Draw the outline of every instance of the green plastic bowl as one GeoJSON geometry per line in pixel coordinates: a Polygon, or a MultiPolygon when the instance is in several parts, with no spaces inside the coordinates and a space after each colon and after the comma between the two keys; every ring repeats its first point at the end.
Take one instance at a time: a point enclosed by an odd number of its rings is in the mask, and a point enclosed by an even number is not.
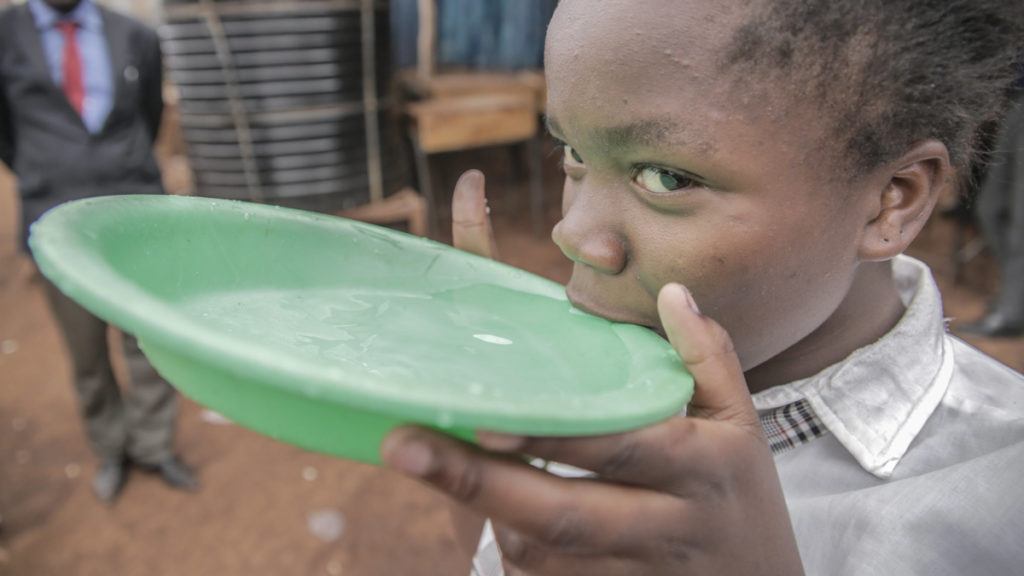
{"type": "Polygon", "coordinates": [[[595,435],[642,427],[680,412],[692,394],[693,383],[668,343],[646,328],[610,322],[572,308],[560,285],[500,263],[477,257],[438,243],[391,230],[334,217],[250,203],[199,198],[148,195],[91,198],[65,204],[47,213],[31,230],[30,245],[42,273],[71,298],[110,323],[136,335],[154,367],[185,395],[246,427],[305,448],[378,464],[380,442],[389,430],[404,423],[426,424],[471,441],[475,429],[534,435],[595,435]]]}

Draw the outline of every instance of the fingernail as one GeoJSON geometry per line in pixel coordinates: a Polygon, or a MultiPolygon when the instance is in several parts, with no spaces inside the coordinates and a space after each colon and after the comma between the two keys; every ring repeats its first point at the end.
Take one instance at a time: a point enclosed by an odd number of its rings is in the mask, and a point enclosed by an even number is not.
{"type": "Polygon", "coordinates": [[[468,185],[476,186],[481,185],[484,177],[483,173],[478,170],[473,169],[467,171],[461,176],[460,181],[468,185]]]}
{"type": "Polygon", "coordinates": [[[476,431],[476,437],[477,443],[482,447],[488,450],[503,452],[509,452],[519,450],[524,446],[526,441],[525,437],[513,435],[482,431],[476,431]]]}
{"type": "Polygon", "coordinates": [[[682,295],[688,305],[695,314],[700,314],[700,310],[695,301],[690,291],[686,287],[678,283],[674,283],[670,285],[678,290],[682,295]]]}
{"type": "Polygon", "coordinates": [[[395,449],[391,457],[386,457],[387,463],[396,469],[409,475],[421,477],[431,472],[434,466],[434,458],[433,451],[424,443],[413,441],[395,449]]]}
{"type": "Polygon", "coordinates": [[[693,297],[691,292],[687,288],[680,286],[685,296],[687,302],[689,306],[696,314],[701,314],[700,310],[693,297]]]}

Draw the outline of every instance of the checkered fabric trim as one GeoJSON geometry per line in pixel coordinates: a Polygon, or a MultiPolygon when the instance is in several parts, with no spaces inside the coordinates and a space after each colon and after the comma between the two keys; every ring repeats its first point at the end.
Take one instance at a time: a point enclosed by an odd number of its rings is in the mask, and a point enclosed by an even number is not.
{"type": "Polygon", "coordinates": [[[775,456],[828,433],[826,428],[822,424],[806,400],[799,400],[789,404],[763,412],[759,415],[761,425],[768,440],[771,451],[775,456]]]}

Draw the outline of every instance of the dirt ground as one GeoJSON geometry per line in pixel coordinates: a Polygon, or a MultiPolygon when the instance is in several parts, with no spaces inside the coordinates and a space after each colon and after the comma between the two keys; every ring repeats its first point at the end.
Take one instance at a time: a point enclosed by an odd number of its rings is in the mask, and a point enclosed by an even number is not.
{"type": "MultiPolygon", "coordinates": [[[[387,471],[306,452],[226,423],[189,401],[183,401],[177,443],[181,455],[199,471],[203,488],[196,495],[171,491],[153,477],[134,472],[120,500],[110,509],[96,502],[89,485],[96,464],[84,440],[69,379],[69,366],[30,262],[14,253],[16,203],[10,180],[0,176],[0,517],[0,575],[20,576],[201,575],[443,575],[468,573],[468,560],[457,551],[439,497],[387,471]]],[[[522,214],[526,204],[512,163],[469,154],[442,159],[436,183],[448,190],[460,170],[483,163],[495,164],[491,202],[503,260],[557,280],[566,280],[569,265],[549,240],[534,238],[522,214]]],[[[981,314],[994,286],[993,266],[983,254],[969,265],[964,283],[952,282],[953,223],[936,217],[911,251],[931,264],[938,275],[950,317],[969,319],[981,314]]],[[[1024,339],[977,340],[973,343],[1018,370],[1024,370],[1024,339]]],[[[548,166],[549,225],[557,215],[558,175],[548,166]]]]}

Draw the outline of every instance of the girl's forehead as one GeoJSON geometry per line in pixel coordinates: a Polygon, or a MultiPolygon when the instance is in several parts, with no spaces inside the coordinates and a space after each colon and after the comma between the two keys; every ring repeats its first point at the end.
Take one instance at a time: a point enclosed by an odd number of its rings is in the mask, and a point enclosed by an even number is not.
{"type": "Polygon", "coordinates": [[[737,2],[700,0],[685,1],[673,0],[603,0],[598,4],[590,0],[561,0],[548,30],[548,56],[570,57],[579,55],[583,51],[593,52],[610,63],[630,63],[654,59],[668,52],[690,55],[712,55],[729,44],[733,35],[746,20],[750,10],[739,10],[737,2]]]}
{"type": "Polygon", "coordinates": [[[705,99],[712,103],[723,96],[729,83],[717,62],[732,33],[740,22],[738,15],[723,14],[720,4],[708,2],[647,1],[639,3],[618,0],[602,1],[600,10],[595,10],[593,3],[583,0],[562,0],[549,28],[545,63],[552,100],[572,99],[575,103],[588,107],[609,107],[619,113],[629,112],[617,107],[643,102],[656,116],[674,115],[679,112],[678,99],[684,98],[691,103],[705,99]]]}
{"type": "Polygon", "coordinates": [[[742,2],[667,1],[602,1],[600,11],[588,0],[562,0],[549,28],[545,67],[548,80],[548,111],[557,127],[556,136],[591,141],[592,130],[596,141],[613,140],[625,130],[641,136],[657,135],[661,141],[679,142],[706,153],[716,149],[726,134],[742,134],[749,144],[767,144],[793,137],[797,148],[823,137],[821,122],[813,122],[817,111],[788,87],[759,79],[745,79],[739,71],[723,65],[724,55],[734,41],[734,34],[747,20],[748,11],[734,8],[742,2]],[[727,132],[722,128],[739,124],[746,128],[727,132]],[[786,127],[786,134],[780,134],[780,127],[786,127]]]}

